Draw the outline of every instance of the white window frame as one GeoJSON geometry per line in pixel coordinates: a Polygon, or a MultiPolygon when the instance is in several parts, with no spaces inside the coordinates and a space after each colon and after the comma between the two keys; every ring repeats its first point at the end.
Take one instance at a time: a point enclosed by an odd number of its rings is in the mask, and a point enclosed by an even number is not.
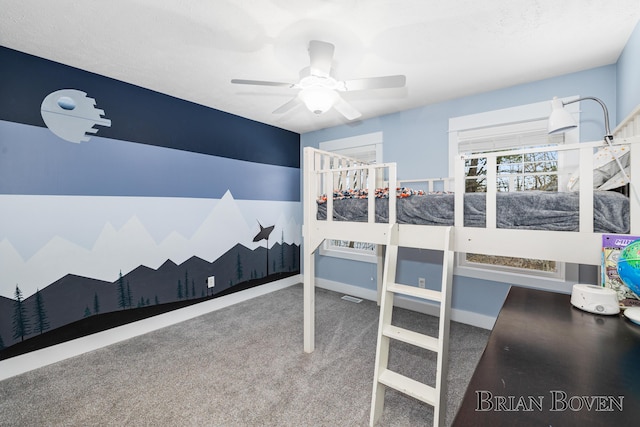
{"type": "MultiPolygon", "coordinates": [[[[551,110],[551,105],[549,101],[541,102],[464,116],[449,118],[449,175],[452,176],[455,166],[455,160],[458,156],[458,146],[465,136],[472,135],[479,138],[492,135],[496,128],[507,129],[515,133],[523,132],[537,126],[545,125],[551,110]]],[[[454,274],[469,277],[549,290],[570,292],[573,284],[577,283],[579,266],[575,264],[556,262],[557,272],[553,273],[537,272],[500,266],[493,266],[467,262],[465,253],[457,253],[454,268],[454,274]]],[[[569,154],[560,154],[558,160],[559,168],[570,169],[577,165],[577,156],[569,154]]],[[[579,127],[565,134],[565,144],[577,143],[579,139],[579,127]]],[[[576,118],[576,123],[580,123],[579,102],[564,107],[576,118]]],[[[563,98],[563,101],[576,100],[578,96],[563,98]]],[[[559,188],[567,181],[559,177],[559,188]]]]}
{"type": "MultiPolygon", "coordinates": [[[[319,149],[359,159],[358,154],[367,151],[375,150],[375,163],[382,163],[383,153],[383,132],[376,132],[357,136],[321,142],[319,144],[319,149]]],[[[344,241],[335,242],[331,240],[324,240],[319,249],[319,255],[328,256],[370,263],[378,263],[378,250],[377,245],[368,243],[344,241]]]]}

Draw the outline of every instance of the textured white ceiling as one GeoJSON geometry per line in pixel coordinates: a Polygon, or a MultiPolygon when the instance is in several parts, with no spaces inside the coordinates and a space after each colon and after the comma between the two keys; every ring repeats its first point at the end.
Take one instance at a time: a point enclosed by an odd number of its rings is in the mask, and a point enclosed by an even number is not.
{"type": "Polygon", "coordinates": [[[307,43],[313,38],[336,44],[334,74],[340,80],[402,73],[408,77],[406,88],[344,93],[345,98],[368,118],[455,98],[614,63],[640,18],[640,0],[206,0],[0,0],[0,45],[104,75],[190,101],[300,133],[347,123],[335,110],[317,116],[302,107],[279,116],[271,112],[295,96],[295,91],[287,88],[231,85],[232,78],[298,82],[300,71],[308,65],[307,43]]]}

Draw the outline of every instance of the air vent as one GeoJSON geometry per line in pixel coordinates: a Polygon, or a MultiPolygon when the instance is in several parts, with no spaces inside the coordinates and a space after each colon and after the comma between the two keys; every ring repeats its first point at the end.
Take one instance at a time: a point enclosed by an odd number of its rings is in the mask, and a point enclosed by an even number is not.
{"type": "Polygon", "coordinates": [[[340,298],[343,300],[355,303],[359,303],[363,300],[352,296],[346,295],[345,295],[340,298]]]}

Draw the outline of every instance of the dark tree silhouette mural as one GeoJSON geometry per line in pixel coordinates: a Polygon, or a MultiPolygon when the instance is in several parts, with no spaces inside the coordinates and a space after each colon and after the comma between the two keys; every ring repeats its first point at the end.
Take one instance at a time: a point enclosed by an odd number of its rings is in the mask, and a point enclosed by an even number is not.
{"type": "Polygon", "coordinates": [[[118,307],[124,310],[127,306],[127,299],[125,286],[124,279],[121,270],[119,274],[118,285],[118,307]]]}
{"type": "Polygon", "coordinates": [[[13,322],[12,324],[13,328],[13,338],[16,339],[20,338],[21,341],[24,341],[24,337],[30,333],[30,327],[27,316],[26,307],[23,300],[22,292],[16,284],[14,305],[13,322]]]}
{"type": "Polygon", "coordinates": [[[41,334],[50,327],[43,301],[42,294],[38,288],[35,295],[35,312],[33,317],[35,321],[35,332],[41,334]]]}
{"type": "Polygon", "coordinates": [[[241,257],[239,253],[237,254],[236,269],[237,277],[238,281],[241,281],[243,277],[243,269],[241,259],[241,257]]]}
{"type": "Polygon", "coordinates": [[[189,285],[188,276],[188,272],[189,271],[185,270],[185,298],[188,299],[189,299],[189,285]]]}
{"type": "Polygon", "coordinates": [[[283,271],[284,271],[285,267],[284,254],[284,246],[285,248],[284,239],[284,232],[282,232],[281,236],[281,240],[280,245],[281,243],[280,250],[280,270],[283,271]]]}

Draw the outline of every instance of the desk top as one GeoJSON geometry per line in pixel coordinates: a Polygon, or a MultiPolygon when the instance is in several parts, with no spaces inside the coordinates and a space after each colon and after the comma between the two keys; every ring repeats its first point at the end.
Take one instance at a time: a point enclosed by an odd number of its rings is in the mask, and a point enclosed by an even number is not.
{"type": "Polygon", "coordinates": [[[512,286],[495,324],[484,352],[473,375],[453,424],[460,427],[475,426],[589,426],[640,425],[640,328],[621,315],[608,316],[592,314],[572,307],[569,295],[512,286]]]}

